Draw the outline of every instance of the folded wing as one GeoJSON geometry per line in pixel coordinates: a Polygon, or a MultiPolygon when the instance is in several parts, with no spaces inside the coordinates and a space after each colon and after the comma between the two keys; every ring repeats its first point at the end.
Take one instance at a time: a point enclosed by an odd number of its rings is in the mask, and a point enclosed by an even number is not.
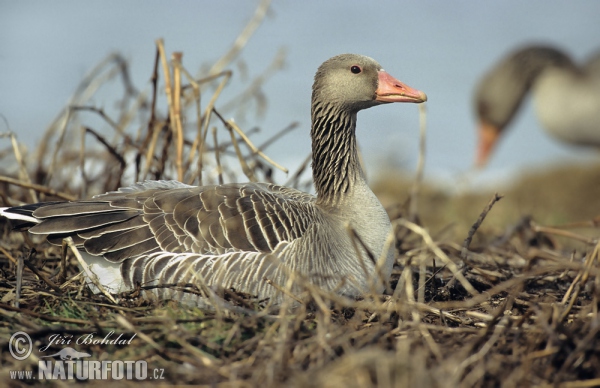
{"type": "Polygon", "coordinates": [[[58,245],[64,237],[71,236],[79,247],[91,254],[104,257],[111,262],[118,263],[130,258],[160,252],[212,254],[220,254],[232,252],[252,252],[271,253],[281,241],[292,241],[302,236],[306,229],[319,218],[311,195],[292,189],[274,185],[261,183],[232,184],[196,187],[173,181],[147,181],[83,201],[42,204],[36,208],[24,208],[21,212],[29,213],[40,222],[29,229],[31,233],[49,235],[48,240],[58,245]]]}

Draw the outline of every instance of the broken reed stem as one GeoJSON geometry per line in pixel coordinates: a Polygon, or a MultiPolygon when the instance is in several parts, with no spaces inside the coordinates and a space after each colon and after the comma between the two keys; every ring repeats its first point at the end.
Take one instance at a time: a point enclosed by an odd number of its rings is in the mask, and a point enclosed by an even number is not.
{"type": "Polygon", "coordinates": [[[418,106],[419,110],[420,127],[419,136],[419,153],[416,174],[415,180],[412,187],[410,197],[409,216],[409,220],[414,221],[416,220],[418,209],[418,196],[423,178],[424,174],[424,169],[426,150],[426,106],[424,102],[418,106]]]}
{"type": "MultiPolygon", "coordinates": [[[[288,173],[288,169],[282,166],[275,162],[266,155],[255,146],[241,129],[237,125],[233,119],[225,120],[217,110],[213,109],[214,112],[225,125],[227,129],[231,131],[232,138],[235,143],[234,146],[237,144],[237,140],[232,132],[234,131],[239,135],[244,142],[250,149],[254,155],[258,155],[262,157],[266,162],[286,173],[288,173]]],[[[238,157],[240,157],[241,153],[238,153],[238,157]]],[[[237,147],[236,152],[237,154],[237,147]]]]}
{"type": "Polygon", "coordinates": [[[97,276],[90,270],[87,264],[83,259],[80,252],[75,245],[71,237],[68,237],[64,239],[69,247],[76,258],[83,271],[85,272],[87,277],[102,294],[109,300],[114,304],[118,304],[116,301],[111,294],[107,292],[105,288],[100,283],[97,276]]]}
{"type": "Polygon", "coordinates": [[[600,243],[598,243],[591,254],[588,255],[584,264],[584,268],[582,268],[574,280],[565,294],[560,304],[564,305],[570,294],[575,288],[575,290],[567,307],[562,313],[558,321],[561,322],[567,317],[576,301],[579,295],[581,288],[587,283],[589,276],[591,270],[594,262],[598,261],[600,253],[600,243]]]}
{"type": "Polygon", "coordinates": [[[463,260],[467,260],[468,252],[469,247],[473,237],[476,232],[486,217],[489,212],[496,202],[500,200],[503,197],[496,192],[494,195],[480,214],[478,218],[475,222],[471,227],[469,231],[467,236],[464,241],[461,250],[461,256],[463,260]]]}
{"type": "MultiPolygon", "coordinates": [[[[158,66],[160,58],[160,51],[157,46],[155,53],[155,56],[152,75],[151,76],[152,94],[152,98],[150,106],[150,117],[146,129],[147,131],[143,141],[142,145],[138,151],[138,155],[136,159],[136,181],[140,181],[139,163],[143,152],[146,148],[153,137],[155,132],[157,132],[155,127],[156,119],[156,107],[158,88],[157,86],[158,82],[158,66]]],[[[141,175],[142,178],[145,178],[152,162],[151,154],[147,152],[146,157],[145,166],[141,175]]]]}
{"type": "Polygon", "coordinates": [[[104,109],[91,106],[71,106],[71,108],[74,112],[81,111],[88,111],[93,112],[99,115],[105,122],[125,139],[129,141],[129,143],[134,143],[130,141],[130,140],[128,135],[124,132],[123,128],[104,112],[104,109]]]}
{"type": "Polygon", "coordinates": [[[401,218],[394,221],[393,224],[398,224],[409,229],[414,232],[420,235],[425,243],[434,254],[442,260],[442,261],[454,275],[465,289],[468,292],[473,296],[479,295],[479,293],[469,282],[458,268],[454,262],[449,259],[449,258],[439,247],[433,240],[427,230],[416,224],[405,219],[401,218]]]}
{"type": "Polygon", "coordinates": [[[39,270],[29,261],[33,259],[36,252],[35,249],[31,249],[27,258],[27,259],[23,260],[23,264],[31,271],[37,276],[45,283],[56,292],[62,294],[62,290],[43,273],[39,270]]]}
{"type": "Polygon", "coordinates": [[[175,133],[176,155],[176,167],[178,180],[182,182],[184,173],[183,168],[183,153],[184,137],[182,123],[181,100],[181,66],[182,52],[176,52],[172,54],[173,78],[174,87],[173,100],[173,116],[171,121],[173,124],[172,126],[175,133]]]}
{"type": "Polygon", "coordinates": [[[63,239],[61,245],[61,260],[60,262],[61,268],[59,276],[60,281],[64,283],[66,281],[67,277],[67,255],[69,247],[65,239],[63,239]]]}
{"type": "Polygon", "coordinates": [[[150,171],[150,168],[154,160],[154,154],[158,143],[158,139],[162,131],[162,127],[159,131],[155,128],[152,135],[149,146],[146,153],[146,158],[147,164],[146,162],[145,168],[141,176],[145,179],[150,171]]]}
{"type": "Polygon", "coordinates": [[[235,136],[233,128],[229,123],[230,122],[225,121],[225,125],[230,134],[234,148],[240,164],[242,170],[248,179],[252,182],[256,182],[257,179],[253,172],[249,167],[244,158],[242,154],[237,140],[235,136]]]}
{"type": "Polygon", "coordinates": [[[0,247],[0,253],[1,253],[6,256],[11,263],[16,266],[17,264],[18,266],[18,260],[13,257],[10,252],[5,249],[1,246],[0,247]]]}
{"type": "Polygon", "coordinates": [[[73,201],[77,199],[77,198],[67,193],[59,192],[48,187],[36,184],[19,181],[10,177],[0,176],[0,182],[4,182],[18,186],[35,190],[35,191],[43,193],[49,195],[58,197],[69,201],[73,201]]]}
{"type": "MultiPolygon", "coordinates": [[[[290,276],[290,277],[287,282],[285,287],[283,287],[278,284],[267,278],[263,278],[263,281],[283,294],[287,296],[297,302],[304,305],[304,301],[295,295],[294,294],[291,290],[292,287],[295,280],[293,276],[290,276]],[[289,287],[286,285],[289,284],[289,287]]],[[[288,300],[284,298],[284,304],[288,300]]]]}
{"type": "Polygon", "coordinates": [[[533,225],[533,230],[536,232],[548,234],[552,234],[569,238],[576,240],[581,241],[588,244],[597,244],[599,241],[599,239],[585,236],[578,234],[565,230],[559,229],[552,227],[547,227],[543,226],[533,225]]]}
{"type": "Polygon", "coordinates": [[[587,227],[595,228],[599,226],[600,224],[600,216],[597,216],[590,220],[580,221],[571,222],[566,224],[558,225],[554,225],[550,227],[552,228],[562,229],[573,228],[589,228],[587,227]]]}
{"type": "Polygon", "coordinates": [[[295,281],[293,272],[285,284],[285,290],[284,294],[290,296],[287,298],[283,298],[283,302],[278,312],[278,319],[275,325],[272,326],[271,337],[275,339],[275,361],[279,367],[284,363],[287,357],[290,342],[289,339],[290,335],[289,332],[294,330],[290,330],[290,325],[287,318],[288,313],[291,309],[292,304],[295,299],[304,311],[305,307],[304,302],[295,296],[291,291],[295,281]]]}
{"type": "Polygon", "coordinates": [[[246,144],[251,150],[253,155],[258,155],[262,158],[268,163],[287,174],[289,171],[288,169],[280,165],[274,161],[255,146],[241,129],[237,125],[233,119],[227,121],[243,140],[246,144]]]}
{"type": "MultiPolygon", "coordinates": [[[[412,279],[412,273],[411,266],[406,266],[403,270],[401,276],[403,280],[403,283],[406,299],[413,307],[415,303],[414,293],[414,289],[412,279]]],[[[420,322],[420,314],[418,310],[414,308],[411,308],[411,315],[414,323],[420,322]]],[[[401,321],[398,323],[401,324],[401,321]]]]}
{"type": "MultiPolygon", "coordinates": [[[[84,127],[84,134],[89,133],[95,137],[107,150],[117,161],[120,167],[120,172],[118,175],[118,179],[111,189],[112,190],[117,190],[121,185],[121,180],[124,172],[126,168],[127,164],[125,160],[122,155],[118,153],[116,149],[108,143],[106,139],[98,133],[92,129],[88,127],[84,127]]],[[[81,156],[82,160],[82,164],[81,169],[83,173],[84,169],[83,163],[85,155],[83,153],[84,147],[82,147],[82,154],[81,156]]]]}
{"type": "Polygon", "coordinates": [[[15,307],[19,308],[19,305],[21,297],[22,286],[24,266],[24,259],[22,255],[20,255],[18,261],[16,271],[16,277],[15,300],[15,307]]]}
{"type": "Polygon", "coordinates": [[[217,129],[216,127],[212,127],[213,140],[215,149],[215,158],[217,167],[218,181],[221,186],[224,182],[223,180],[222,169],[220,160],[220,156],[219,149],[217,135],[217,129]]]}
{"type": "MultiPolygon", "coordinates": [[[[20,179],[30,184],[32,183],[21,153],[19,145],[17,141],[16,137],[11,130],[8,134],[11,140],[11,143],[17,164],[19,165],[19,175],[20,179]]],[[[29,193],[31,197],[33,203],[39,202],[36,191],[30,188],[29,193]]],[[[3,115],[2,117],[8,127],[8,123],[3,115]]]]}
{"type": "Polygon", "coordinates": [[[391,250],[395,248],[395,243],[396,241],[394,229],[392,227],[387,236],[384,244],[384,248],[376,264],[376,273],[379,279],[383,285],[385,290],[389,290],[390,287],[389,280],[386,283],[383,273],[383,268],[386,263],[388,254],[391,250]]]}
{"type": "MultiPolygon", "coordinates": [[[[418,308],[416,308],[417,303],[415,300],[414,287],[413,287],[411,266],[407,265],[403,270],[401,276],[405,291],[406,298],[411,308],[411,314],[413,323],[418,329],[430,350],[437,360],[442,360],[443,356],[439,347],[435,342],[427,328],[421,324],[421,315],[418,308]]],[[[399,324],[400,325],[402,321],[400,319],[399,324]]]]}
{"type": "Polygon", "coordinates": [[[188,158],[188,163],[191,164],[197,148],[198,150],[197,176],[200,182],[202,182],[203,156],[203,151],[210,121],[212,113],[214,110],[214,104],[232,75],[232,71],[225,71],[215,76],[216,77],[223,77],[212,96],[205,110],[203,117],[202,125],[198,127],[198,132],[190,151],[188,158]]]}
{"type": "Polygon", "coordinates": [[[115,320],[121,327],[130,332],[137,333],[135,334],[145,342],[160,352],[163,349],[159,345],[146,334],[138,330],[121,314],[115,314],[115,320]]]}
{"type": "Polygon", "coordinates": [[[165,85],[165,92],[167,100],[168,105],[169,115],[171,119],[174,117],[173,108],[172,90],[171,85],[172,80],[165,52],[164,43],[163,39],[157,39],[156,42],[160,57],[160,61],[163,72],[165,85]]]}
{"type": "Polygon", "coordinates": [[[426,272],[426,265],[425,260],[419,260],[419,277],[417,293],[417,301],[420,303],[425,303],[425,294],[426,272]]]}
{"type": "MultiPolygon", "coordinates": [[[[160,61],[164,76],[165,88],[165,93],[167,101],[169,114],[169,126],[171,131],[175,136],[177,144],[179,136],[178,136],[176,120],[177,115],[175,112],[175,100],[173,88],[172,83],[174,82],[171,78],[171,74],[166,55],[164,46],[164,42],[161,38],[155,41],[160,54],[160,61]]],[[[177,159],[179,156],[177,154],[177,159]]],[[[179,175],[179,169],[178,172],[179,175]]]]}
{"type": "MultiPolygon", "coordinates": [[[[215,111],[214,106],[222,91],[229,80],[232,76],[233,73],[231,71],[227,70],[215,76],[221,76],[223,77],[212,96],[206,108],[204,113],[202,127],[201,131],[198,135],[197,140],[200,140],[205,138],[208,131],[208,128],[213,111],[215,111]]],[[[190,154],[189,161],[193,157],[197,142],[195,141],[190,154]]]]}
{"type": "MultiPolygon", "coordinates": [[[[187,170],[191,164],[197,146],[198,149],[198,158],[203,158],[204,144],[202,140],[202,120],[200,83],[196,81],[186,69],[182,66],[180,70],[183,73],[192,89],[193,95],[193,99],[195,102],[197,136],[190,150],[185,168],[187,170]]],[[[200,169],[197,174],[198,178],[198,185],[202,185],[202,172],[200,169]]],[[[190,185],[194,179],[194,174],[190,174],[189,181],[190,185]]]]}

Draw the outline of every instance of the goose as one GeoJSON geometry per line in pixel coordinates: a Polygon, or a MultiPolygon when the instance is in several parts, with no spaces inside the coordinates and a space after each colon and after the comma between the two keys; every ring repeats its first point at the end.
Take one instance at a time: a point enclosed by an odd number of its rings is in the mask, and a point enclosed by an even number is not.
{"type": "Polygon", "coordinates": [[[479,138],[475,164],[481,167],[486,164],[501,134],[510,123],[521,105],[527,93],[531,90],[536,113],[539,120],[546,131],[559,140],[566,143],[584,146],[600,147],[600,52],[590,58],[584,66],[578,66],[562,51],[553,47],[540,45],[534,45],[518,49],[508,55],[486,73],[479,82],[474,93],[475,111],[479,126],[478,132],[479,138]]]}
{"type": "MultiPolygon", "coordinates": [[[[312,167],[315,196],[292,188],[264,183],[237,183],[202,186],[192,186],[175,181],[145,181],[84,200],[40,203],[0,209],[0,214],[12,220],[14,228],[47,236],[49,243],[60,244],[65,237],[71,237],[93,274],[107,291],[115,294],[145,286],[202,282],[210,290],[231,289],[280,305],[285,296],[289,280],[296,274],[311,284],[344,296],[357,297],[373,290],[382,293],[392,271],[394,259],[391,223],[386,211],[367,184],[359,161],[355,133],[358,111],[378,105],[397,102],[421,103],[428,99],[425,94],[395,79],[372,58],[354,54],[342,54],[329,59],[320,66],[314,78],[311,111],[312,167]]],[[[157,287],[143,292],[145,298],[172,299],[200,306],[208,304],[205,296],[165,287],[157,287]]],[[[88,284],[95,293],[100,291],[88,278],[88,284]]]]}

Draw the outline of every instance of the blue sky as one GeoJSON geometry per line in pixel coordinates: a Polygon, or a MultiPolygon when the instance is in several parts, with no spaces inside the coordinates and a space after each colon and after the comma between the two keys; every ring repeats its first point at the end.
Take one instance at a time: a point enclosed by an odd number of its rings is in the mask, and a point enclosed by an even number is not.
{"type": "MultiPolygon", "coordinates": [[[[309,100],[313,75],[319,64],[331,56],[348,51],[375,57],[391,75],[428,94],[427,112],[428,134],[426,174],[431,177],[458,177],[469,169],[473,161],[475,134],[470,94],[479,76],[499,58],[519,45],[535,42],[555,44],[581,61],[600,47],[600,1],[525,1],[511,0],[499,2],[453,1],[301,1],[281,0],[272,2],[271,12],[244,49],[241,57],[247,65],[250,77],[259,74],[283,47],[287,53],[286,66],[263,87],[269,103],[265,118],[247,117],[249,125],[260,125],[264,139],[293,121],[300,121],[300,128],[285,138],[268,154],[293,169],[309,152],[309,100]]],[[[148,87],[155,50],[154,39],[164,38],[168,52],[183,51],[185,67],[193,71],[218,59],[228,48],[253,14],[257,2],[228,0],[216,1],[10,1],[2,0],[0,5],[0,111],[20,140],[32,146],[65,104],[84,74],[110,52],[118,51],[131,61],[133,82],[140,88],[148,87]]],[[[367,110],[359,115],[359,141],[372,176],[382,160],[412,169],[416,165],[418,138],[418,111],[416,106],[395,104],[367,110]]],[[[527,103],[481,177],[492,179],[533,167],[574,160],[595,160],[595,153],[563,145],[548,137],[536,122],[531,103],[527,103]]],[[[233,94],[247,85],[247,81],[236,72],[228,89],[233,94]]],[[[96,101],[99,106],[112,104],[110,95],[96,101]]]]}

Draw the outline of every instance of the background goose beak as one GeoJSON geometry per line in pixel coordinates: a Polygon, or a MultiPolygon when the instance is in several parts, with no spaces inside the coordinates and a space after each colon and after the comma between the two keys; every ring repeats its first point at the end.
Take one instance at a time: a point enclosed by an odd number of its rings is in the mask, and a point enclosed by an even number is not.
{"type": "Polygon", "coordinates": [[[397,102],[404,102],[421,103],[428,100],[425,93],[410,87],[396,79],[386,72],[382,70],[378,72],[378,87],[376,91],[376,101],[388,103],[397,102]]]}
{"type": "Polygon", "coordinates": [[[489,159],[493,149],[499,137],[500,131],[496,126],[487,123],[483,121],[479,124],[478,135],[479,139],[478,142],[477,151],[475,163],[476,167],[482,168],[486,165],[489,159]]]}

